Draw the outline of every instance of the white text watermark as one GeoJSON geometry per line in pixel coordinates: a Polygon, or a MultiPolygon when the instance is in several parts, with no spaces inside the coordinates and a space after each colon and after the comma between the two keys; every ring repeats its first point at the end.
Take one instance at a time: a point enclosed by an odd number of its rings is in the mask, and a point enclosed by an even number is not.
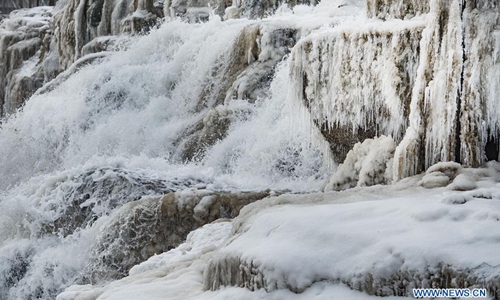
{"type": "Polygon", "coordinates": [[[458,289],[432,289],[428,288],[426,289],[422,288],[420,289],[413,289],[413,294],[414,298],[487,298],[487,290],[482,288],[470,289],[466,288],[458,289]]]}

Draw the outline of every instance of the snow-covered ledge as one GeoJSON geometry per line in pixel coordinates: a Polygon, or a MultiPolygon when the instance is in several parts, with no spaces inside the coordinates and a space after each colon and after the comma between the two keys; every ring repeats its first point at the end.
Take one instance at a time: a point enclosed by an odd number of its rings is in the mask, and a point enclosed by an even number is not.
{"type": "Polygon", "coordinates": [[[410,296],[413,288],[487,288],[491,297],[498,297],[500,285],[500,235],[497,229],[500,221],[500,196],[497,186],[500,176],[498,164],[491,164],[487,169],[462,169],[458,164],[441,164],[430,169],[429,174],[413,177],[389,187],[358,188],[340,192],[332,192],[321,195],[284,195],[251,204],[243,209],[233,228],[233,236],[216,254],[205,269],[204,284],[205,289],[216,290],[224,286],[236,286],[256,290],[263,288],[268,292],[285,289],[301,294],[319,282],[344,283],[352,289],[379,296],[410,296]],[[451,179],[446,187],[426,189],[433,177],[437,183],[441,182],[439,174],[451,179]]]}

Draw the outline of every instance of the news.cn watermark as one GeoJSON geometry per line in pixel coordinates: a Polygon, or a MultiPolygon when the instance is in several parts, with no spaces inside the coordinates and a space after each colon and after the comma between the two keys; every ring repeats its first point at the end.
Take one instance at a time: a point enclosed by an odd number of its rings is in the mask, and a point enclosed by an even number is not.
{"type": "Polygon", "coordinates": [[[421,288],[413,289],[413,297],[418,299],[431,298],[465,298],[479,299],[480,298],[486,298],[488,297],[486,289],[482,288],[468,289],[469,288],[453,289],[443,289],[421,288]]]}

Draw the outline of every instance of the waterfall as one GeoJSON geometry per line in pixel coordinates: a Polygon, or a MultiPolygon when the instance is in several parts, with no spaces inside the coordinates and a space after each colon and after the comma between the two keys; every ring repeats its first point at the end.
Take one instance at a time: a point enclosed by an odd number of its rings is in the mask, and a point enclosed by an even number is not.
{"type": "Polygon", "coordinates": [[[192,1],[66,0],[52,8],[44,7],[14,12],[0,24],[0,276],[0,299],[51,299],[72,284],[100,284],[126,275],[135,264],[181,244],[190,231],[221,218],[234,218],[243,205],[274,195],[349,188],[390,183],[422,172],[440,161],[453,161],[476,168],[489,159],[498,159],[500,70],[499,4],[495,1],[326,0],[320,1],[192,1]]]}
{"type": "Polygon", "coordinates": [[[326,173],[322,146],[312,142],[314,136],[319,139],[306,114],[296,114],[296,104],[292,101],[289,52],[298,40],[324,25],[323,18],[312,22],[301,16],[296,22],[290,9],[279,16],[261,21],[243,19],[223,21],[216,15],[203,24],[171,20],[146,35],[124,39],[114,48],[84,56],[38,91],[15,113],[5,118],[0,129],[0,187],[2,191],[0,195],[0,278],[12,278],[0,284],[0,298],[5,299],[51,299],[64,288],[75,283],[83,284],[122,276],[131,268],[130,262],[139,262],[159,251],[165,251],[179,244],[192,229],[220,217],[233,217],[242,205],[269,195],[269,189],[276,193],[286,190],[296,192],[319,190],[326,173]],[[185,189],[193,189],[200,205],[187,206],[185,216],[168,214],[169,234],[156,250],[139,251],[137,257],[123,257],[123,261],[109,257],[122,248],[119,240],[138,249],[148,242],[147,234],[137,242],[130,242],[129,233],[158,227],[160,220],[158,199],[169,193],[180,193],[172,205],[183,202],[185,189]],[[110,240],[110,228],[126,228],[133,225],[138,215],[145,223],[110,240]],[[203,195],[214,195],[205,199],[203,195]]]}

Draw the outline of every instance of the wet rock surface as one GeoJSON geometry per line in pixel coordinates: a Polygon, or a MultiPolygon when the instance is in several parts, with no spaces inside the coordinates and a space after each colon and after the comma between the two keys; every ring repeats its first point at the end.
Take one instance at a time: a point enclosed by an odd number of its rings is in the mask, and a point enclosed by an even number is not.
{"type": "Polygon", "coordinates": [[[0,21],[0,117],[13,113],[17,109],[39,88],[43,85],[45,79],[43,71],[40,65],[44,60],[50,43],[50,39],[52,35],[50,24],[52,17],[52,8],[46,7],[20,10],[11,13],[9,17],[0,21]]]}
{"type": "Polygon", "coordinates": [[[424,14],[428,13],[430,9],[430,1],[428,0],[419,1],[403,0],[366,0],[367,9],[367,13],[369,18],[378,18],[383,20],[396,18],[399,19],[408,19],[424,14]]]}
{"type": "Polygon", "coordinates": [[[159,195],[203,183],[197,179],[181,178],[174,180],[165,180],[147,177],[133,171],[116,168],[95,168],[87,171],[81,175],[62,178],[55,186],[54,191],[55,195],[62,195],[57,190],[63,190],[65,195],[60,199],[50,199],[54,204],[44,204],[46,210],[54,210],[53,218],[48,222],[44,223],[40,234],[55,234],[63,237],[72,234],[78,229],[90,226],[99,218],[127,203],[136,201],[144,196],[159,195]],[[62,202],[58,205],[54,203],[58,201],[62,202]]]}
{"type": "Polygon", "coordinates": [[[111,220],[102,228],[93,248],[90,262],[87,273],[91,282],[107,279],[117,279],[127,275],[129,270],[134,266],[152,256],[173,249],[182,243],[190,232],[197,228],[221,218],[235,218],[243,206],[269,196],[269,191],[259,192],[217,192],[200,189],[190,189],[171,193],[160,198],[156,197],[143,199],[126,204],[110,216],[111,220]]]}

